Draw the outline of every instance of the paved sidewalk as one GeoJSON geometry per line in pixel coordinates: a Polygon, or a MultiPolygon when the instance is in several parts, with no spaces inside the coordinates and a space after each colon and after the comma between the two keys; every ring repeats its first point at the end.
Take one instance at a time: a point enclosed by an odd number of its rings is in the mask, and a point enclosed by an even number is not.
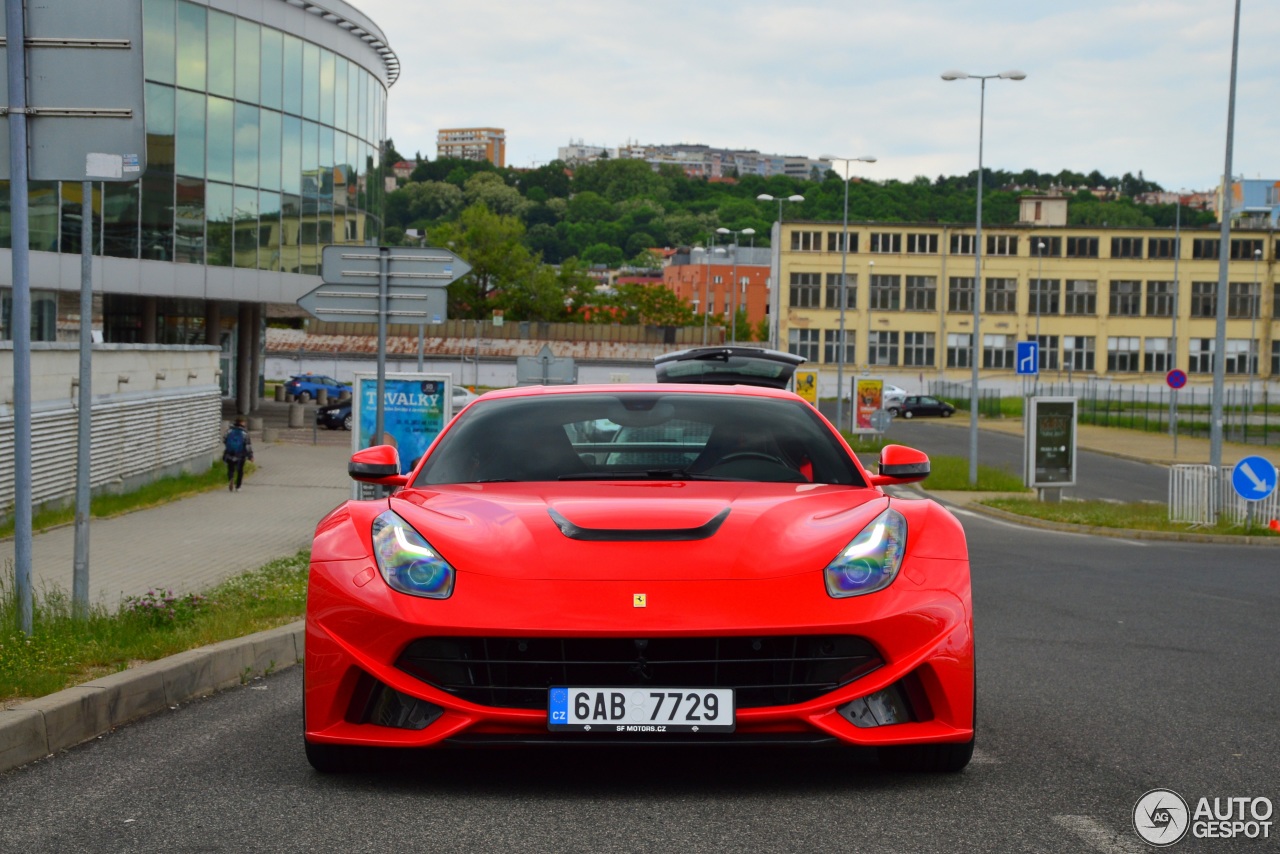
{"type": "MultiPolygon", "coordinates": [[[[93,519],[89,526],[89,600],[114,610],[123,596],[136,596],[158,587],[181,593],[202,591],[228,578],[310,547],[315,525],[330,510],[350,496],[352,482],[346,472],[350,438],[347,432],[322,436],[324,442],[311,445],[312,431],[307,430],[275,431],[282,441],[265,442],[260,432],[252,435],[257,470],[245,478],[241,491],[233,493],[222,489],[108,519],[93,519]]],[[[70,595],[74,562],[74,525],[68,525],[32,536],[32,586],[38,599],[42,590],[55,587],[70,595]]],[[[10,573],[15,552],[13,539],[0,541],[0,566],[10,573]]]]}

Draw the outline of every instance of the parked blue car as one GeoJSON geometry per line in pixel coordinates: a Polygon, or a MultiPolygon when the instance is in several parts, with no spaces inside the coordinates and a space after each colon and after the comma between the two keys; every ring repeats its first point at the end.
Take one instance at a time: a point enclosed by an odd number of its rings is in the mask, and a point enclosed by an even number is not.
{"type": "Polygon", "coordinates": [[[285,385],[286,392],[302,403],[318,398],[318,394],[321,389],[325,389],[330,399],[337,400],[343,392],[350,394],[353,386],[341,383],[335,379],[323,375],[306,374],[293,376],[285,385]]]}

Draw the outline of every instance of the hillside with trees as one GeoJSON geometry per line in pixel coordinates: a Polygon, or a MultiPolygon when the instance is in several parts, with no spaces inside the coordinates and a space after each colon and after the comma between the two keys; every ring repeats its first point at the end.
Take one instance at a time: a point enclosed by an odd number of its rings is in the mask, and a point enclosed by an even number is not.
{"type": "MultiPolygon", "coordinates": [[[[717,228],[755,229],[754,245],[767,246],[778,203],[756,200],[761,193],[780,198],[798,194],[806,200],[784,206],[787,220],[841,221],[845,184],[831,171],[820,181],[750,175],[718,181],[689,177],[672,165],[655,170],[643,160],[607,159],[570,169],[560,160],[529,170],[498,168],[487,162],[443,159],[421,163],[387,198],[385,238],[388,243],[418,243],[405,233],[416,230],[430,245],[450,247],[473,266],[473,274],[450,288],[450,317],[484,318],[500,308],[508,320],[657,323],[684,317],[679,307],[653,303],[632,287],[601,297],[586,272],[592,265],[656,267],[659,262],[650,249],[704,244],[717,228]]],[[[1071,200],[1068,224],[1161,227],[1174,225],[1176,205],[1137,205],[1134,196],[1162,189],[1139,174],[1117,178],[1066,171],[1053,175],[1028,170],[1016,173],[988,169],[983,172],[984,226],[1016,223],[1021,195],[1064,191],[1071,200]],[[1090,190],[1107,191],[1103,200],[1090,190]]],[[[911,181],[856,181],[849,186],[849,221],[970,224],[976,206],[977,170],[966,176],[919,177],[911,181]]],[[[1213,222],[1213,214],[1183,207],[1182,222],[1189,227],[1213,222]]],[[[403,160],[389,142],[386,163],[403,160]]]]}

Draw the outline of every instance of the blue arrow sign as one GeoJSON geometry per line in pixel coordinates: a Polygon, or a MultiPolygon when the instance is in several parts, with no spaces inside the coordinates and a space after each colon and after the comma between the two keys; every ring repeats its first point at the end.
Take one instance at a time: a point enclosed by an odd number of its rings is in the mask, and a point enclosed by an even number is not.
{"type": "Polygon", "coordinates": [[[1250,501],[1261,501],[1269,497],[1277,486],[1277,469],[1267,458],[1259,456],[1249,456],[1239,461],[1232,470],[1232,484],[1236,492],[1244,499],[1250,501]]]}
{"type": "Polygon", "coordinates": [[[1021,341],[1016,343],[1016,374],[1021,375],[1033,375],[1038,374],[1038,356],[1039,344],[1035,341],[1021,341]]]}

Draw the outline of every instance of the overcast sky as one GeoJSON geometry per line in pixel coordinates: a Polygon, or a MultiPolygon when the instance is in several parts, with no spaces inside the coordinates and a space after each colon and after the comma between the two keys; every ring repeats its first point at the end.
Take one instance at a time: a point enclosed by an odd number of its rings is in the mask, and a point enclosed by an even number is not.
{"type": "MultiPolygon", "coordinates": [[[[1025,81],[987,81],[984,164],[993,169],[1143,174],[1168,189],[1208,189],[1218,182],[1224,166],[1234,2],[1230,0],[867,0],[588,2],[584,0],[468,0],[459,4],[416,0],[349,0],[381,26],[403,69],[389,96],[388,131],[402,155],[435,158],[436,131],[452,127],[505,127],[510,167],[540,166],[571,140],[613,148],[626,143],[695,143],[792,155],[876,156],[879,161],[854,172],[875,179],[965,174],[977,167],[979,81],[944,82],[939,75],[950,68],[981,75],[1021,69],[1025,81]]],[[[1280,178],[1280,115],[1275,98],[1280,86],[1280,1],[1243,0],[1233,171],[1247,177],[1280,178]]]]}

